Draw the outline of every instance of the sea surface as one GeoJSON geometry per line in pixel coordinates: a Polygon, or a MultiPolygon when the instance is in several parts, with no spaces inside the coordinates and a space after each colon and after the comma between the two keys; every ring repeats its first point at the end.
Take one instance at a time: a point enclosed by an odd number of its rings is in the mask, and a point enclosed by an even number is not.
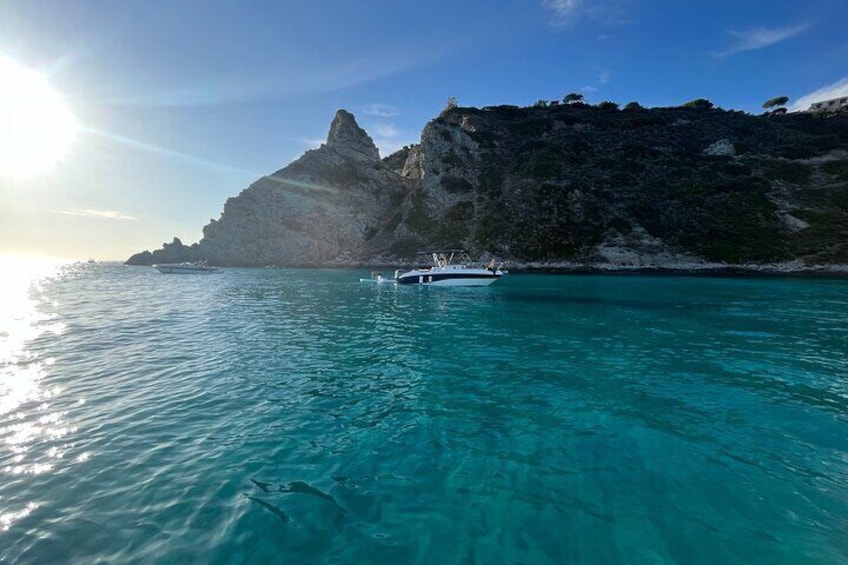
{"type": "Polygon", "coordinates": [[[848,279],[510,275],[491,287],[471,289],[388,287],[360,282],[366,270],[228,269],[217,275],[162,275],[149,268],[104,264],[6,263],[0,283],[0,564],[99,563],[347,563],[848,564],[848,279]]]}

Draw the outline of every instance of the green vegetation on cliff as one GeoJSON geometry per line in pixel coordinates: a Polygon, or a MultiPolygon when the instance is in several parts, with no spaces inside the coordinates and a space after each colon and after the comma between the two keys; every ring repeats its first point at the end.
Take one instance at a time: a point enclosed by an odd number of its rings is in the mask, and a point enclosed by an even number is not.
{"type": "Polygon", "coordinates": [[[579,105],[473,108],[454,107],[435,120],[452,129],[474,124],[467,134],[480,145],[478,180],[473,191],[478,202],[477,247],[533,261],[592,261],[595,248],[610,237],[627,236],[638,227],[677,252],[687,253],[711,262],[760,263],[802,258],[817,263],[847,260],[848,234],[843,230],[848,196],[848,115],[791,114],[768,118],[711,108],[707,101],[697,100],[682,107],[645,109],[633,103],[622,112],[607,104],[599,108],[579,105]]]}

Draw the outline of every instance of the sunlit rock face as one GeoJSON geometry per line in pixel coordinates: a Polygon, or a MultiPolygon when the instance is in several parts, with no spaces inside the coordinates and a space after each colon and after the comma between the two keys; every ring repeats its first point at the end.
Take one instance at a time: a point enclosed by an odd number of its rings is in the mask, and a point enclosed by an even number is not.
{"type": "Polygon", "coordinates": [[[353,115],[345,110],[338,110],[330,128],[326,143],[326,147],[350,159],[368,161],[376,161],[380,159],[378,150],[371,137],[362,129],[358,125],[353,115]]]}
{"type": "Polygon", "coordinates": [[[228,200],[220,219],[205,226],[199,248],[210,260],[223,265],[298,265],[307,266],[356,264],[367,259],[366,243],[374,237],[392,203],[399,201],[405,189],[403,180],[380,161],[377,148],[366,132],[359,127],[353,115],[340,109],[332,123],[326,143],[317,149],[309,151],[288,166],[257,181],[237,196],[228,200]]]}
{"type": "Polygon", "coordinates": [[[704,155],[719,156],[731,156],[736,155],[736,150],[733,144],[727,139],[721,139],[712,144],[704,150],[704,155]]]}
{"type": "MultiPolygon", "coordinates": [[[[367,259],[367,243],[376,237],[388,211],[399,203],[407,189],[405,181],[380,160],[378,150],[366,132],[360,128],[352,114],[340,109],[333,121],[326,143],[317,149],[311,150],[283,169],[257,180],[235,197],[229,198],[219,219],[210,221],[203,229],[203,240],[187,249],[184,260],[204,259],[219,265],[262,266],[311,266],[359,264],[367,259]]],[[[161,251],[150,254],[139,254],[130,259],[130,263],[140,264],[157,262],[161,251]]]]}
{"type": "Polygon", "coordinates": [[[512,265],[543,268],[701,268],[719,265],[817,265],[848,264],[848,236],[843,228],[848,212],[848,113],[824,117],[807,114],[766,117],[716,109],[595,107],[583,104],[524,107],[450,108],[424,126],[419,143],[381,159],[373,141],[347,110],[336,112],[326,142],[277,172],[260,179],[226,202],[221,217],[205,226],[203,240],[190,246],[167,244],[163,249],[132,256],[130,264],[149,264],[163,259],[206,260],[221,265],[331,266],[406,263],[419,251],[431,247],[464,247],[479,257],[492,254],[508,259],[512,265]]]}

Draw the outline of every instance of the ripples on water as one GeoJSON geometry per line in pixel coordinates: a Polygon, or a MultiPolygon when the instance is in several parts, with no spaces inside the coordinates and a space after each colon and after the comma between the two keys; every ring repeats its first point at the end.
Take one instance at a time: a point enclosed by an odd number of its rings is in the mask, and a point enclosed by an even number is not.
{"type": "Polygon", "coordinates": [[[848,283],[838,280],[545,276],[513,275],[487,289],[383,288],[361,283],[356,271],[230,270],[215,276],[165,276],[148,269],[96,264],[30,265],[9,270],[0,301],[0,562],[409,563],[845,563],[848,553],[848,283]]]}

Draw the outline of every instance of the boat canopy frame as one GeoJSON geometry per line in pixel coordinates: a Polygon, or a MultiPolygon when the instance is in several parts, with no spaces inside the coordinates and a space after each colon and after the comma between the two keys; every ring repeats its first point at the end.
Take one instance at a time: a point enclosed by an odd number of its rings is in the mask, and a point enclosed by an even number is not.
{"type": "Polygon", "coordinates": [[[444,249],[433,249],[416,253],[423,256],[430,256],[433,262],[433,266],[440,267],[444,267],[453,264],[455,258],[464,265],[472,264],[471,257],[465,249],[457,248],[446,248],[444,249]]]}

